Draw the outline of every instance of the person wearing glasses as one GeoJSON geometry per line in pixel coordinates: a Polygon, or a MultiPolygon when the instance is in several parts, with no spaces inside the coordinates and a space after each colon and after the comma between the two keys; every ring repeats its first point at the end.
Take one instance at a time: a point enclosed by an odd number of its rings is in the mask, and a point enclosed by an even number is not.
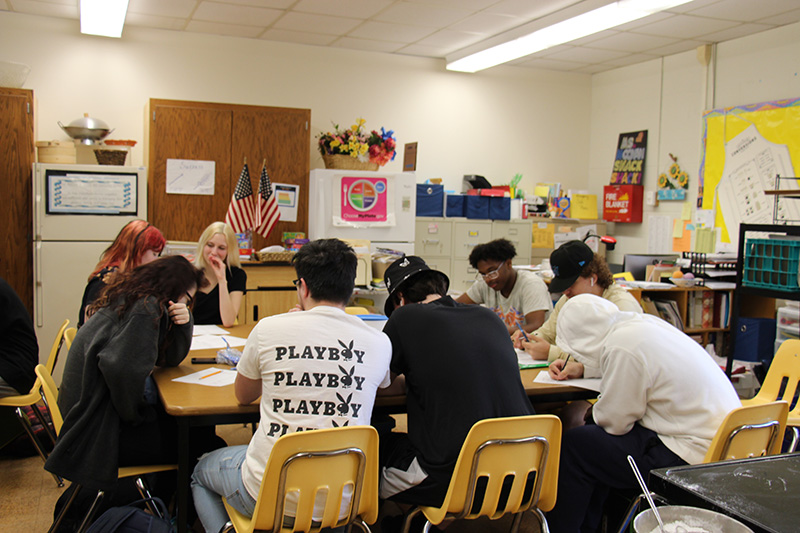
{"type": "Polygon", "coordinates": [[[247,274],[241,267],[236,236],[229,224],[222,222],[214,222],[205,229],[200,238],[195,256],[195,265],[202,270],[208,283],[206,287],[199,290],[192,310],[196,324],[214,324],[229,327],[234,326],[246,290],[247,274]]]}
{"type": "MultiPolygon", "coordinates": [[[[58,401],[64,420],[58,439],[45,464],[47,470],[83,486],[108,490],[104,504],[117,505],[128,503],[131,498],[117,478],[118,467],[148,464],[169,464],[177,461],[177,423],[163,409],[158,401],[151,373],[155,366],[178,366],[188,354],[192,338],[193,320],[187,305],[197,289],[207,283],[202,272],[181,256],[169,256],[116,274],[88,309],[89,320],[77,332],[66,360],[58,401]]],[[[194,456],[225,444],[209,431],[193,432],[190,439],[194,456]]],[[[71,506],[70,516],[81,517],[93,498],[93,491],[79,491],[77,501],[71,506]],[[88,498],[88,502],[81,501],[81,494],[88,498]]],[[[157,492],[168,490],[157,482],[152,488],[157,492]]],[[[75,490],[67,490],[61,498],[62,504],[75,490]]],[[[170,494],[162,492],[158,495],[168,502],[170,494]]]]}
{"type": "Polygon", "coordinates": [[[103,253],[94,270],[90,275],[83,295],[79,314],[78,325],[79,329],[86,320],[86,308],[94,302],[103,288],[112,281],[115,275],[148,263],[159,257],[166,243],[164,236],[157,228],[143,220],[134,220],[125,225],[120,231],[113,242],[103,253]]]}
{"type": "Polygon", "coordinates": [[[515,270],[512,265],[512,259],[517,255],[514,245],[506,239],[498,239],[476,246],[469,255],[469,262],[478,272],[476,281],[467,291],[456,298],[456,302],[468,304],[482,304],[491,309],[503,320],[510,335],[521,328],[526,333],[531,333],[543,324],[553,309],[553,303],[545,283],[537,274],[527,271],[515,270]]]}

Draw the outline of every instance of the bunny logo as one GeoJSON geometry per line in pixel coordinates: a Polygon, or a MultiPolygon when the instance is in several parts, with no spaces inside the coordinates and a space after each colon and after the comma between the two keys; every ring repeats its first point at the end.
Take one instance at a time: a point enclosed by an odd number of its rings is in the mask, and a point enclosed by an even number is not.
{"type": "Polygon", "coordinates": [[[349,420],[345,421],[345,423],[340,426],[337,424],[335,420],[333,420],[331,421],[334,427],[344,427],[348,426],[349,422],[349,420]]]}
{"type": "Polygon", "coordinates": [[[352,393],[348,395],[347,399],[343,398],[337,391],[336,395],[340,402],[337,406],[338,413],[342,416],[347,415],[350,409],[350,405],[349,404],[352,398],[352,393]]]}
{"type": "Polygon", "coordinates": [[[354,376],[355,366],[350,369],[349,371],[340,365],[338,366],[343,375],[341,378],[341,383],[343,388],[348,388],[352,385],[354,376]]]}
{"type": "Polygon", "coordinates": [[[337,340],[342,347],[341,356],[344,361],[350,361],[353,357],[353,350],[354,342],[355,341],[351,340],[348,346],[340,340],[337,340]]]}

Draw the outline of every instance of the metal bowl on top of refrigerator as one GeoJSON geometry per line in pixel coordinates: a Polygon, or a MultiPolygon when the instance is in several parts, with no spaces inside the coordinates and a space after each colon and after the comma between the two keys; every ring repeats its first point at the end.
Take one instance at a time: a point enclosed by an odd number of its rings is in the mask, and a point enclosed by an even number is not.
{"type": "Polygon", "coordinates": [[[90,117],[86,112],[83,117],[72,121],[69,125],[65,126],[59,121],[58,124],[71,138],[79,140],[84,144],[92,144],[103,139],[113,131],[109,127],[103,120],[90,117]]]}

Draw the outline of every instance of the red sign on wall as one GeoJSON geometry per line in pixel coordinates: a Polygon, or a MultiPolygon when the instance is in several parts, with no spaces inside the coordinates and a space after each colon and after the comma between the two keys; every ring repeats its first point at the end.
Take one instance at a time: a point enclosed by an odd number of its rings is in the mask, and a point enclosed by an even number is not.
{"type": "Polygon", "coordinates": [[[643,204],[643,186],[639,185],[609,185],[604,187],[603,198],[603,219],[607,221],[618,222],[629,222],[640,223],[642,220],[643,204]]]}

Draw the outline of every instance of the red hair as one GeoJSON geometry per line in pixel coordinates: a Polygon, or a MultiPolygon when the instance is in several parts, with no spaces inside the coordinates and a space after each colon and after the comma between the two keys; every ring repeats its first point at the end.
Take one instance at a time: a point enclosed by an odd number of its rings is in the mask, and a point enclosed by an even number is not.
{"type": "Polygon", "coordinates": [[[156,228],[143,220],[134,220],[123,227],[113,242],[103,253],[98,264],[90,276],[90,280],[105,268],[115,268],[121,272],[134,268],[140,264],[142,255],[150,249],[160,254],[166,244],[166,240],[161,232],[156,228]]]}

